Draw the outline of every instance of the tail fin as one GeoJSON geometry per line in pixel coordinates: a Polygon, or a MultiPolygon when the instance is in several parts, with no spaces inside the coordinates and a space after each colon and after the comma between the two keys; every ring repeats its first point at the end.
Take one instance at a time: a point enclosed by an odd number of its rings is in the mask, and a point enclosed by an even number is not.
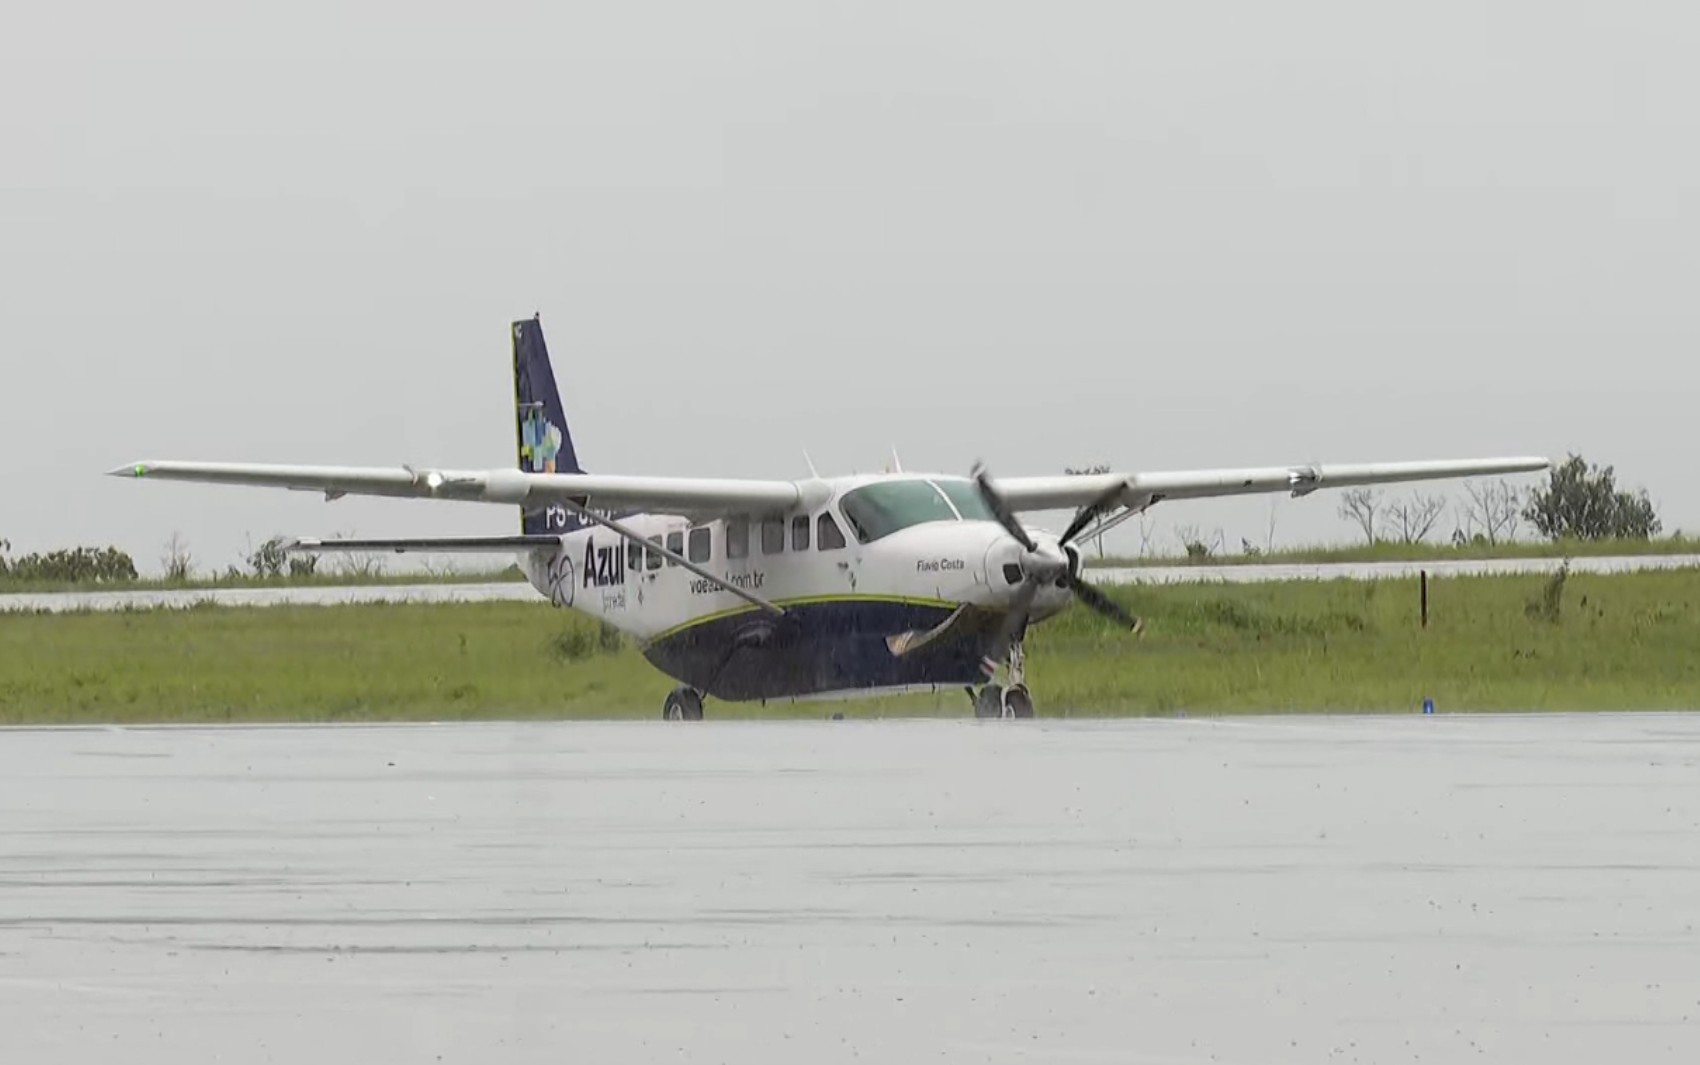
{"type": "MultiPolygon", "coordinates": [[[[518,456],[518,468],[529,472],[552,473],[582,473],[557,388],[539,318],[515,321],[512,326],[518,456]]],[[[527,535],[563,532],[578,524],[563,513],[522,509],[522,531],[527,535]]]]}

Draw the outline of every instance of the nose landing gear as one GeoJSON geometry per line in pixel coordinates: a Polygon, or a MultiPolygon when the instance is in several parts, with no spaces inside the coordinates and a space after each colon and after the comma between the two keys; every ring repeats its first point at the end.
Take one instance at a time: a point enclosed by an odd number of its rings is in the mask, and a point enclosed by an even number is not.
{"type": "Polygon", "coordinates": [[[1023,643],[1018,640],[1010,643],[1007,664],[1008,687],[991,682],[976,690],[969,688],[977,718],[1031,718],[1035,716],[1034,702],[1024,680],[1024,667],[1025,657],[1023,643]]]}

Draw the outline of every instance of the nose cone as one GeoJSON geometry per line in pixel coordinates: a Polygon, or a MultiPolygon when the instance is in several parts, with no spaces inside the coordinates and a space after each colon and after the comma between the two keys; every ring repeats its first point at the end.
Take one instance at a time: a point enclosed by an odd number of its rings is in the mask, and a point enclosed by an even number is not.
{"type": "Polygon", "coordinates": [[[1022,565],[1028,576],[1047,581],[1060,577],[1069,570],[1070,560],[1064,549],[1055,537],[1034,536],[1035,550],[1024,554],[1022,565]]]}
{"type": "Polygon", "coordinates": [[[1007,604],[1013,601],[1024,584],[1031,582],[1039,585],[1034,603],[1035,616],[1048,616],[1065,606],[1072,597],[1065,584],[1066,576],[1078,572],[1081,561],[1079,554],[1069,545],[1061,545],[1055,535],[1036,531],[1031,533],[1036,548],[1030,552],[1012,537],[1001,536],[989,546],[986,557],[986,581],[993,598],[1007,604]]]}

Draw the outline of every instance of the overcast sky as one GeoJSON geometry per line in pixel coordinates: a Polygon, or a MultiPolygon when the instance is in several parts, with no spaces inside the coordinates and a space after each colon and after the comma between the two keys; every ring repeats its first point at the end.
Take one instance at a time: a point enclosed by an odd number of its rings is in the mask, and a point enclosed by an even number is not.
{"type": "MultiPolygon", "coordinates": [[[[894,444],[907,465],[963,473],[980,456],[999,474],[1046,473],[1097,461],[1128,470],[1580,451],[1651,491],[1670,527],[1700,528],[1691,417],[1700,389],[1700,138],[1692,4],[1537,2],[841,3],[242,4],[154,0],[14,5],[0,47],[0,534],[21,549],[116,542],[151,569],[173,529],[218,567],[270,534],[496,533],[518,529],[509,509],[118,481],[102,471],[142,457],[504,467],[515,460],[507,322],[541,311],[581,459],[598,472],[800,477],[805,447],[825,473],[877,469],[894,444]]],[[[1160,505],[1160,540],[1179,522],[1262,541],[1270,502],[1160,505]]],[[[1332,493],[1280,504],[1276,544],[1347,538],[1332,493]]]]}

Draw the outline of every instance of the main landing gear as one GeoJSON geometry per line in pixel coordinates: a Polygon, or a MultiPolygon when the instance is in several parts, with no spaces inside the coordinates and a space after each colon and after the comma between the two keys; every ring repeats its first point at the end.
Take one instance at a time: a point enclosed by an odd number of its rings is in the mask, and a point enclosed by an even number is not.
{"type": "Polygon", "coordinates": [[[701,694],[691,687],[681,687],[673,690],[666,698],[663,709],[663,719],[671,721],[699,721],[703,719],[703,703],[701,694]]]}
{"type": "Polygon", "coordinates": [[[1010,643],[1007,665],[1007,688],[991,681],[977,690],[969,687],[976,718],[1031,718],[1035,716],[1034,702],[1024,681],[1024,647],[1020,640],[1010,643]]]}

